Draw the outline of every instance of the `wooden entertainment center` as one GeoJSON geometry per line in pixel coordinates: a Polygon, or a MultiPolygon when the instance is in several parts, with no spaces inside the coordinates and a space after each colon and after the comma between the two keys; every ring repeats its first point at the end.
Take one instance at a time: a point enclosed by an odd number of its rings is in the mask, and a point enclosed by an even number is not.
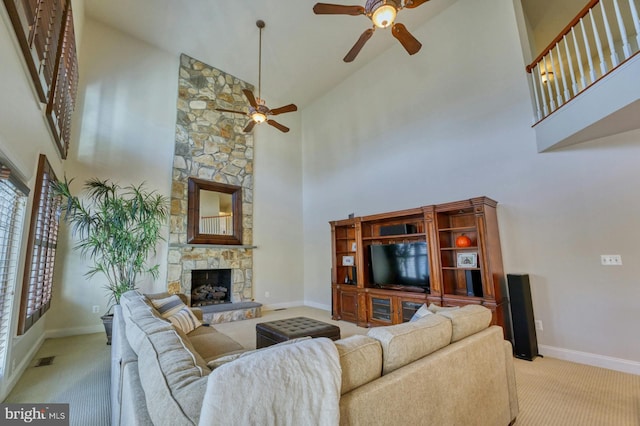
{"type": "Polygon", "coordinates": [[[349,321],[365,327],[394,324],[408,321],[423,303],[443,306],[463,306],[469,304],[479,304],[491,309],[493,316],[492,323],[504,327],[507,314],[506,284],[503,269],[496,210],[497,202],[486,197],[477,197],[472,199],[347,219],[330,222],[332,241],[332,319],[349,321]],[[388,284],[384,285],[374,284],[372,269],[371,246],[396,244],[405,245],[415,243],[426,243],[429,289],[412,286],[388,284]]]}

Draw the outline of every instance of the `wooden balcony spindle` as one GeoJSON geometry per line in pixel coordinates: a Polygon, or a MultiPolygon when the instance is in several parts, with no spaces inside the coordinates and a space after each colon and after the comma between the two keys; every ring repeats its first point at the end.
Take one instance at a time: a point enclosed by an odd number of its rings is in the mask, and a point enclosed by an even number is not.
{"type": "Polygon", "coordinates": [[[605,75],[607,72],[607,66],[605,60],[600,36],[595,23],[595,17],[592,8],[588,16],[590,17],[591,25],[595,41],[599,59],[600,60],[601,76],[605,75]]]}
{"type": "Polygon", "coordinates": [[[553,82],[555,89],[557,106],[559,107],[563,105],[564,101],[563,102],[562,92],[560,86],[559,79],[560,79],[556,70],[555,62],[553,54],[553,49],[549,50],[549,54],[551,65],[551,70],[553,74],[553,82]]]}
{"type": "MultiPolygon", "coordinates": [[[[600,7],[604,24],[607,41],[609,46],[612,68],[615,68],[619,63],[619,59],[616,51],[616,47],[613,38],[612,32],[604,6],[603,1],[600,1],[600,7]]],[[[605,73],[603,71],[603,76],[605,73]]]]}
{"type": "Polygon", "coordinates": [[[544,85],[541,78],[541,71],[540,64],[537,64],[535,68],[535,75],[537,83],[538,88],[540,88],[540,97],[542,105],[543,111],[544,116],[547,116],[550,112],[548,105],[547,98],[545,94],[544,85]]]}
{"type": "Polygon", "coordinates": [[[631,51],[631,47],[628,39],[626,27],[624,23],[621,11],[619,5],[618,0],[613,0],[615,13],[616,14],[616,18],[620,32],[622,43],[622,48],[625,60],[631,56],[632,52],[631,51]]]}
{"type": "Polygon", "coordinates": [[[596,82],[596,75],[592,57],[591,49],[589,43],[584,25],[584,21],[582,18],[580,21],[582,34],[586,49],[586,54],[589,66],[590,83],[596,82]]]}
{"type": "Polygon", "coordinates": [[[576,57],[579,68],[580,74],[580,87],[582,91],[587,87],[583,63],[580,48],[577,42],[576,36],[576,32],[575,27],[572,31],[572,36],[574,47],[576,53],[576,57]]]}
{"type": "Polygon", "coordinates": [[[579,92],[578,86],[576,81],[574,69],[573,64],[573,60],[568,44],[566,35],[563,39],[564,46],[571,79],[571,86],[574,96],[578,94],[579,92]]]}
{"type": "Polygon", "coordinates": [[[561,45],[559,42],[556,47],[558,58],[558,65],[560,69],[561,82],[563,89],[564,98],[564,102],[568,102],[571,98],[571,93],[570,93],[568,81],[565,74],[565,67],[563,61],[562,53],[561,49],[561,45]]]}
{"type": "Polygon", "coordinates": [[[539,83],[536,78],[536,74],[539,75],[539,71],[537,65],[532,71],[530,74],[531,78],[531,80],[534,92],[534,96],[536,107],[536,121],[537,121],[541,120],[543,116],[542,117],[540,106],[540,100],[538,96],[538,87],[539,83]]]}
{"type": "Polygon", "coordinates": [[[640,18],[638,12],[638,10],[635,4],[634,0],[629,0],[629,5],[632,17],[632,20],[634,24],[636,39],[638,49],[640,49],[640,18]]]}
{"type": "Polygon", "coordinates": [[[555,102],[553,98],[553,92],[552,94],[551,84],[549,76],[549,68],[547,65],[546,55],[543,59],[544,72],[545,72],[547,80],[545,84],[546,84],[548,93],[549,101],[549,113],[554,111],[556,108],[555,102]]]}

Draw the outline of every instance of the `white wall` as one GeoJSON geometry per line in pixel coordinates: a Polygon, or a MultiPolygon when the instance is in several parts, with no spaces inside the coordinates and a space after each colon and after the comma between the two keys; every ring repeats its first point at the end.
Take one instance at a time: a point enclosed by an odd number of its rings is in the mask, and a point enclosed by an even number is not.
{"type": "MultiPolygon", "coordinates": [[[[176,117],[178,58],[125,35],[88,18],[84,27],[84,37],[81,45],[79,97],[73,124],[73,139],[65,166],[67,177],[76,179],[71,188],[77,194],[86,180],[94,177],[113,180],[123,186],[145,182],[147,187],[167,196],[170,192],[176,117]]],[[[108,308],[108,296],[103,286],[106,282],[102,276],[84,277],[88,264],[72,247],[76,243],[67,232],[61,235],[57,260],[57,280],[47,327],[50,336],[100,331],[102,326],[99,318],[108,308]],[[92,306],[100,306],[98,314],[92,312],[92,306]]],[[[155,283],[149,276],[141,282],[141,289],[147,291],[165,290],[167,244],[162,244],[157,254],[157,261],[161,266],[159,278],[155,283]]]]}
{"type": "Polygon", "coordinates": [[[637,194],[640,171],[634,163],[640,152],[640,132],[628,133],[553,153],[537,154],[534,131],[530,128],[533,115],[512,0],[458,1],[413,34],[423,43],[422,51],[410,58],[399,45],[391,49],[303,111],[305,301],[330,305],[330,250],[329,221],[346,218],[349,212],[362,215],[420,206],[485,195],[497,200],[504,262],[506,273],[530,273],[536,318],[543,321],[544,331],[537,335],[543,352],[604,364],[629,362],[640,373],[640,349],[634,317],[640,288],[637,283],[640,267],[635,260],[640,254],[634,228],[640,213],[640,199],[637,194]],[[600,254],[622,254],[624,267],[600,267],[600,254]]]}
{"type": "MultiPolygon", "coordinates": [[[[254,252],[254,297],[268,309],[302,305],[304,298],[304,260],[301,248],[303,243],[302,210],[302,171],[301,167],[302,145],[300,138],[300,112],[279,115],[276,120],[290,128],[290,132],[285,134],[269,126],[261,125],[255,129],[255,140],[254,240],[254,244],[258,247],[254,252]]],[[[281,101],[267,94],[265,96],[270,107],[276,108],[290,102],[290,100],[281,101]]]]}

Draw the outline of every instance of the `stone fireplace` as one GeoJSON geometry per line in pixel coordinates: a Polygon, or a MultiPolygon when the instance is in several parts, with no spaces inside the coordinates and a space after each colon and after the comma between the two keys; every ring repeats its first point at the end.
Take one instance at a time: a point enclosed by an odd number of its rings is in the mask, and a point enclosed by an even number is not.
{"type": "Polygon", "coordinates": [[[231,303],[231,269],[213,269],[209,270],[191,270],[191,291],[190,298],[191,306],[198,307],[218,304],[231,303]]]}
{"type": "MultiPolygon", "coordinates": [[[[237,305],[240,309],[253,301],[253,151],[253,135],[243,133],[246,117],[235,114],[222,114],[214,109],[220,107],[235,110],[247,108],[242,89],[253,90],[252,86],[224,72],[183,54],[180,59],[175,148],[173,168],[168,263],[168,291],[172,293],[181,292],[191,297],[191,304],[203,301],[194,301],[193,292],[202,290],[198,271],[229,270],[224,302],[208,303],[201,309],[208,312],[225,310],[227,305],[237,305]],[[187,244],[188,180],[191,177],[242,187],[242,245],[187,244]]],[[[259,306],[256,311],[246,315],[259,316],[259,306]]],[[[223,293],[214,290],[210,293],[223,293]]]]}

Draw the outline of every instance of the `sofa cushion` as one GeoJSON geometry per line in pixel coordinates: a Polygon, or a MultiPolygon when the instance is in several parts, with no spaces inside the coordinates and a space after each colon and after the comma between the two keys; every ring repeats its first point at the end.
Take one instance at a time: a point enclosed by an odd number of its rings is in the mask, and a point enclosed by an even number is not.
{"type": "Polygon", "coordinates": [[[145,398],[150,416],[154,424],[168,424],[166,423],[185,425],[198,424],[200,412],[202,405],[202,397],[206,389],[206,382],[209,371],[202,368],[193,352],[189,350],[175,329],[167,330],[143,336],[140,346],[138,365],[140,380],[145,393],[145,398]]]}
{"type": "Polygon", "coordinates": [[[488,308],[478,305],[467,305],[459,309],[447,311],[441,311],[437,314],[447,318],[452,322],[452,328],[451,343],[456,342],[472,334],[474,334],[488,327],[492,318],[492,313],[488,308]]]}
{"type": "Polygon", "coordinates": [[[156,315],[156,311],[148,305],[145,298],[135,291],[124,293],[120,300],[120,304],[125,324],[126,335],[130,345],[136,354],[139,354],[140,345],[144,336],[148,334],[171,330],[173,329],[171,324],[156,315]]]}
{"type": "Polygon", "coordinates": [[[341,394],[344,394],[352,390],[370,382],[380,377],[382,373],[382,348],[378,340],[362,335],[354,335],[344,339],[338,340],[334,342],[338,350],[342,372],[342,377],[341,394]]]}
{"type": "Polygon", "coordinates": [[[431,303],[428,307],[429,310],[433,313],[437,313],[447,311],[457,310],[461,308],[458,306],[440,306],[433,303],[431,303]]]}
{"type": "Polygon", "coordinates": [[[186,333],[176,327],[175,330],[182,341],[186,349],[190,351],[194,356],[195,361],[197,366],[201,368],[204,374],[210,373],[210,368],[208,367],[206,362],[195,348],[186,333]]]}
{"type": "Polygon", "coordinates": [[[220,332],[211,326],[202,326],[187,334],[188,339],[195,349],[206,362],[230,353],[244,350],[243,346],[225,334],[220,332]]]}
{"type": "Polygon", "coordinates": [[[367,335],[381,342],[383,356],[383,376],[405,365],[423,357],[449,344],[451,340],[452,326],[450,320],[440,315],[429,315],[416,321],[391,326],[371,328],[367,335]]]}
{"type": "Polygon", "coordinates": [[[312,338],[309,336],[304,337],[292,339],[272,345],[271,346],[253,350],[242,350],[234,352],[228,354],[214,359],[208,362],[207,365],[211,370],[218,368],[223,365],[236,360],[242,357],[248,356],[267,349],[272,347],[293,344],[312,338]]]}

